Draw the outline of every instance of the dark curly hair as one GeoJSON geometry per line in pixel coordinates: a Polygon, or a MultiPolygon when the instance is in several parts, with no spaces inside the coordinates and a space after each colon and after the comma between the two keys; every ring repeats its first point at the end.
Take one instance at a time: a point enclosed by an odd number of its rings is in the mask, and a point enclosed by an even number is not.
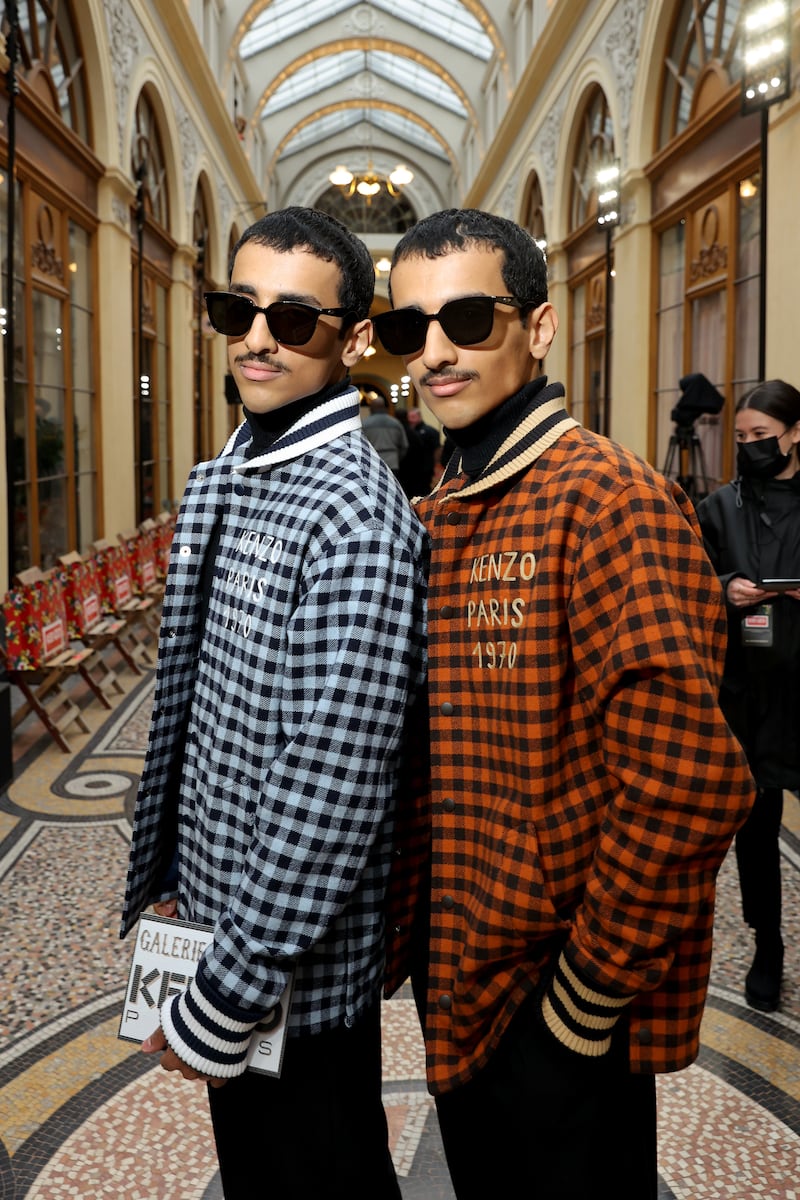
{"type": "Polygon", "coordinates": [[[368,316],[374,293],[375,281],[374,265],[369,251],[364,243],[335,218],[318,210],[296,206],[269,213],[250,226],[240,237],[233,249],[229,265],[229,277],[232,273],[235,257],[242,246],[252,241],[283,253],[299,249],[306,250],[318,258],[336,263],[340,272],[338,295],[339,306],[346,308],[352,313],[354,320],[362,320],[368,316]]]}
{"type": "MultiPolygon", "coordinates": [[[[434,258],[479,246],[499,250],[502,255],[502,276],[508,293],[524,305],[521,314],[523,320],[529,310],[544,303],[548,299],[547,268],[544,253],[531,236],[517,224],[503,217],[479,209],[450,209],[435,213],[421,220],[403,235],[393,251],[392,267],[402,260],[414,257],[434,258]]],[[[388,293],[391,301],[391,275],[388,293]]]]}

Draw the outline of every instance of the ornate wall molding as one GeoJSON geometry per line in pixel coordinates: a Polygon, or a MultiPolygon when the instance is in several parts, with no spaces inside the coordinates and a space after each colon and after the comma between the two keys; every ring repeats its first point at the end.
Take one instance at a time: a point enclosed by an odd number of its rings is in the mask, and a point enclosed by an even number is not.
{"type": "Polygon", "coordinates": [[[185,200],[187,208],[191,207],[194,201],[194,188],[196,184],[196,171],[201,149],[201,142],[194,122],[174,87],[170,86],[170,96],[179,138],[185,200]]]}
{"type": "Polygon", "coordinates": [[[558,151],[566,103],[566,88],[559,95],[542,123],[533,140],[533,149],[543,167],[543,179],[547,193],[551,198],[554,193],[558,163],[558,151]]]}
{"type": "Polygon", "coordinates": [[[518,190],[518,186],[515,174],[507,182],[501,196],[498,207],[499,215],[500,215],[512,221],[516,220],[516,199],[518,190]]]}
{"type": "Polygon", "coordinates": [[[130,79],[135,64],[151,46],[140,23],[134,17],[126,0],[105,0],[103,7],[107,24],[112,71],[117,101],[117,117],[120,164],[123,164],[126,125],[129,105],[130,79]]]}
{"type": "Polygon", "coordinates": [[[111,199],[111,211],[114,219],[126,232],[130,232],[130,208],[121,197],[117,195],[113,195],[111,199]]]}
{"type": "Polygon", "coordinates": [[[625,0],[622,4],[616,5],[601,36],[601,44],[603,55],[610,63],[615,81],[619,105],[620,130],[615,130],[615,143],[624,168],[627,158],[632,96],[640,63],[640,47],[646,0],[625,0]]]}

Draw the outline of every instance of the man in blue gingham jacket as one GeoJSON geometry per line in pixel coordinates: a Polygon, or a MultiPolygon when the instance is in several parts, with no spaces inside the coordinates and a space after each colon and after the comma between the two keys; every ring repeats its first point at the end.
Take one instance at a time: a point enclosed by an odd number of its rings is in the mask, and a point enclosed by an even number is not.
{"type": "Polygon", "coordinates": [[[286,210],[264,218],[244,234],[234,253],[230,292],[208,295],[211,322],[228,334],[229,359],[248,417],[217,458],[192,470],[175,532],[164,603],[153,720],[136,810],[122,935],[148,904],[161,901],[156,911],[213,926],[215,935],[187,989],[162,1005],[160,1030],[144,1049],[163,1052],[162,1066],[224,1086],[209,1092],[226,1198],[252,1195],[256,1138],[270,1132],[269,1179],[277,1194],[400,1197],[388,1153],[380,1090],[379,996],[383,958],[382,912],[406,713],[422,680],[425,535],[395,480],[361,433],[358,393],[346,374],[369,343],[373,268],[367,250],[335,220],[304,210],[286,210]],[[279,998],[291,970],[296,977],[281,1079],[243,1073],[249,1034],[279,998]],[[317,1091],[322,1106],[317,1121],[311,1108],[317,1091]],[[177,850],[177,887],[169,879],[177,850]],[[332,1081],[320,1073],[338,1062],[332,1081]]]}

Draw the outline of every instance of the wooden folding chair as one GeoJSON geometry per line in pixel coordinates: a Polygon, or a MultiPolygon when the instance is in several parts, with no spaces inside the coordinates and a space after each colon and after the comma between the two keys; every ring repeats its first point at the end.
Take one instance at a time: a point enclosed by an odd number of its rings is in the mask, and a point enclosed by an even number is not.
{"type": "Polygon", "coordinates": [[[135,656],[135,647],[126,636],[127,626],[125,619],[103,614],[96,564],[90,554],[84,558],[75,550],[60,557],[57,571],[64,595],[69,636],[98,651],[109,678],[109,687],[123,694],[124,688],[102,652],[109,646],[113,646],[136,676],[144,674],[135,656]]]}
{"type": "Polygon", "coordinates": [[[165,510],[161,510],[154,520],[156,528],[156,554],[160,577],[165,580],[167,575],[169,562],[171,544],[176,524],[176,516],[165,510]]]}
{"type": "Polygon", "coordinates": [[[135,662],[141,666],[154,666],[154,661],[150,649],[152,642],[157,639],[158,627],[151,624],[151,615],[156,605],[154,598],[136,597],[127,551],[122,546],[107,539],[101,539],[93,543],[91,554],[86,557],[95,564],[103,613],[125,620],[127,628],[125,640],[135,662]]]}
{"type": "Polygon", "coordinates": [[[125,531],[118,534],[118,541],[127,554],[135,595],[142,600],[148,600],[153,602],[152,616],[160,622],[160,606],[164,591],[164,582],[159,577],[157,558],[154,540],[150,532],[139,529],[125,531]]]}
{"type": "Polygon", "coordinates": [[[97,665],[98,653],[89,647],[72,647],[69,643],[65,605],[60,583],[55,573],[45,574],[35,567],[16,576],[14,587],[3,598],[3,615],[5,634],[5,665],[8,680],[21,690],[25,702],[12,716],[12,729],[16,727],[33,711],[62,750],[68,754],[72,751],[64,733],[73,726],[88,734],[90,730],[72,696],[63,686],[66,678],[79,673],[93,694],[106,709],[112,706],[92,674],[97,665]]]}
{"type": "Polygon", "coordinates": [[[149,544],[148,554],[152,553],[157,581],[163,585],[166,579],[169,550],[169,544],[171,540],[171,529],[160,524],[154,518],[146,518],[139,526],[139,533],[142,538],[146,539],[149,544]],[[164,554],[164,529],[168,531],[168,540],[166,544],[166,554],[164,554]]]}

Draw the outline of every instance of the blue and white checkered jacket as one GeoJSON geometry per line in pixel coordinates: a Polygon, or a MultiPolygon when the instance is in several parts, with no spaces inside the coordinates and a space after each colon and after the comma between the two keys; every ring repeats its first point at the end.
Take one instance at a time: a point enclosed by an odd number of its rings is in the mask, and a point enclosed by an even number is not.
{"type": "Polygon", "coordinates": [[[179,1057],[206,1075],[227,1076],[242,1072],[250,1032],[283,992],[289,968],[296,971],[289,1035],[351,1024],[379,994],[383,959],[383,906],[405,716],[424,675],[424,606],[427,537],[393,477],[361,433],[357,391],[350,389],[310,410],[259,458],[243,457],[251,436],[245,422],[216,459],[197,465],[190,475],[173,541],[163,612],[153,719],[136,809],[122,935],[128,932],[145,906],[163,897],[161,886],[177,837],[179,917],[215,927],[214,937],[188,990],[165,1003],[160,1013],[166,1038],[179,1057]],[[206,622],[200,620],[202,575],[206,546],[219,519],[220,537],[206,622]]]}

